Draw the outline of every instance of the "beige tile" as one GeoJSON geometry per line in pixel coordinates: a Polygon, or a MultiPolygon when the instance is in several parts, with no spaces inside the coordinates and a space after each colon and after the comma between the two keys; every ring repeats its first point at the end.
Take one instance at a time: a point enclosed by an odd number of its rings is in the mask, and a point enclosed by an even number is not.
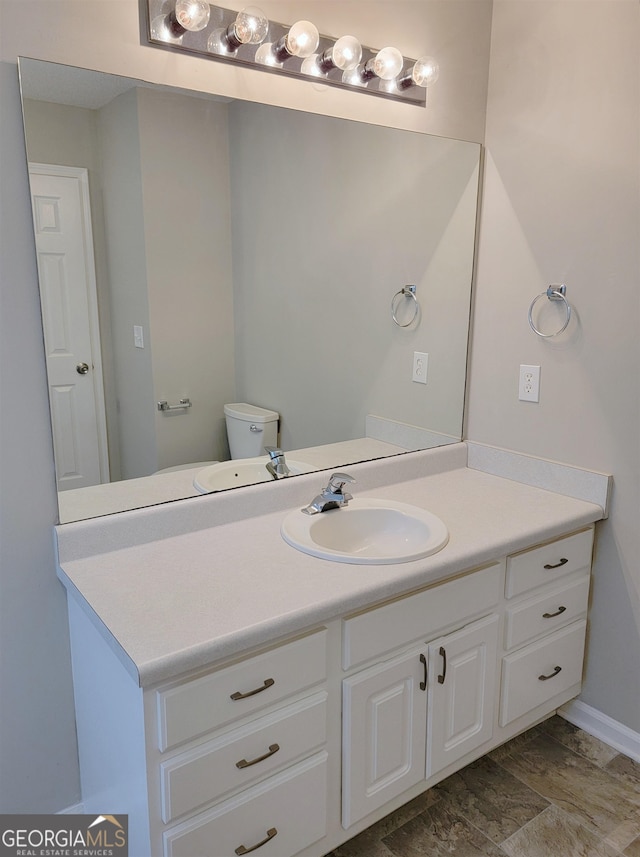
{"type": "Polygon", "coordinates": [[[380,839],[391,833],[436,803],[440,800],[440,795],[436,790],[432,788],[405,804],[376,823],[369,830],[373,835],[380,839]]]}
{"type": "Polygon", "coordinates": [[[620,853],[605,843],[592,832],[556,807],[550,807],[513,835],[501,845],[502,849],[510,857],[566,857],[620,857],[620,853]]]}
{"type": "Polygon", "coordinates": [[[377,838],[370,835],[367,831],[348,841],[331,852],[325,857],[392,857],[392,852],[377,838]]]}
{"type": "Polygon", "coordinates": [[[501,764],[514,775],[615,848],[621,851],[640,835],[640,795],[638,791],[562,745],[546,734],[541,734],[526,745],[518,756],[511,756],[504,759],[501,764]]]}
{"type": "Polygon", "coordinates": [[[488,754],[494,761],[499,761],[506,756],[517,754],[521,748],[535,737],[540,734],[542,726],[538,725],[527,730],[511,739],[488,754]]]}
{"type": "Polygon", "coordinates": [[[588,759],[602,768],[619,754],[615,749],[570,723],[562,717],[557,715],[542,723],[541,727],[543,731],[550,735],[571,750],[588,759]]]}
{"type": "Polygon", "coordinates": [[[430,789],[386,816],[361,833],[331,852],[327,857],[388,857],[391,853],[381,840],[438,801],[440,797],[434,790],[430,789]]]}
{"type": "Polygon", "coordinates": [[[605,770],[618,778],[622,780],[635,789],[640,790],[640,763],[637,762],[622,754],[618,754],[606,765],[605,770]]]}
{"type": "Polygon", "coordinates": [[[624,850],[623,854],[627,857],[640,857],[640,837],[638,837],[624,850]]]}
{"type": "Polygon", "coordinates": [[[440,801],[432,807],[416,817],[384,838],[383,842],[395,857],[450,857],[504,857],[504,853],[470,823],[451,811],[440,801]]]}
{"type": "Polygon", "coordinates": [[[436,788],[451,811],[464,817],[495,843],[499,844],[549,806],[549,802],[492,760],[485,756],[443,781],[436,788]]]}

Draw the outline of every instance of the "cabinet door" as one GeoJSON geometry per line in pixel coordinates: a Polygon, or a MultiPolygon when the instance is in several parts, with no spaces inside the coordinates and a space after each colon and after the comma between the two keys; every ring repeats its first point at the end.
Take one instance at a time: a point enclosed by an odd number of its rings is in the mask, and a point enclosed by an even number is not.
{"type": "Polygon", "coordinates": [[[426,714],[426,646],[423,645],[363,671],[343,681],[343,765],[342,824],[345,829],[423,779],[425,758],[426,714]]]}
{"type": "Polygon", "coordinates": [[[492,615],[429,643],[429,682],[428,705],[427,756],[426,777],[430,777],[489,740],[492,736],[497,667],[497,652],[499,616],[492,615]]]}

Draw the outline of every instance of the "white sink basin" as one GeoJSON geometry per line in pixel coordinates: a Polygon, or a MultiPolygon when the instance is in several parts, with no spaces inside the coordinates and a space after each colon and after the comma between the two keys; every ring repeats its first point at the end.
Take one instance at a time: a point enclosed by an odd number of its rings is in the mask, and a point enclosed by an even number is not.
{"type": "Polygon", "coordinates": [[[361,564],[388,564],[408,562],[434,554],[447,544],[449,536],[445,523],[432,513],[415,506],[393,501],[355,498],[345,507],[310,515],[298,510],[289,513],[282,523],[281,534],[286,542],[300,551],[318,557],[344,563],[361,564]]]}
{"type": "MultiPolygon", "coordinates": [[[[270,461],[270,457],[267,455],[253,458],[238,459],[216,463],[208,466],[197,472],[193,481],[194,486],[200,493],[208,493],[235,487],[254,484],[274,480],[266,468],[266,464],[270,461]]],[[[285,459],[292,475],[314,471],[314,467],[304,462],[285,459]]]]}

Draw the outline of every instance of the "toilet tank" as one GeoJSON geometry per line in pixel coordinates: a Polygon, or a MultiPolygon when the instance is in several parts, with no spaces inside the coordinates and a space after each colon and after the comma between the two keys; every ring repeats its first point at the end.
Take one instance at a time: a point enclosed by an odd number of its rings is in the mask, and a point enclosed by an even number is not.
{"type": "Polygon", "coordinates": [[[233,403],[224,405],[225,417],[229,446],[232,459],[249,458],[264,455],[264,446],[277,446],[277,436],[279,413],[246,403],[233,403]]]}

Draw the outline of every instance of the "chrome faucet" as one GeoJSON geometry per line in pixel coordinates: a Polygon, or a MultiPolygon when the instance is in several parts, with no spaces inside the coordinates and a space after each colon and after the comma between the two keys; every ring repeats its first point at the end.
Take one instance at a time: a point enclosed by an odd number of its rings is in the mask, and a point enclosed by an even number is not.
{"type": "Polygon", "coordinates": [[[308,506],[303,508],[301,511],[309,515],[320,513],[331,509],[340,508],[347,506],[349,501],[353,499],[352,495],[343,490],[345,484],[350,483],[354,483],[356,480],[348,474],[338,472],[331,475],[327,487],[318,495],[314,499],[308,506]]]}
{"type": "Polygon", "coordinates": [[[270,460],[266,465],[266,469],[275,480],[289,476],[291,472],[285,460],[285,455],[283,450],[275,447],[266,446],[265,451],[270,455],[270,460]]]}

